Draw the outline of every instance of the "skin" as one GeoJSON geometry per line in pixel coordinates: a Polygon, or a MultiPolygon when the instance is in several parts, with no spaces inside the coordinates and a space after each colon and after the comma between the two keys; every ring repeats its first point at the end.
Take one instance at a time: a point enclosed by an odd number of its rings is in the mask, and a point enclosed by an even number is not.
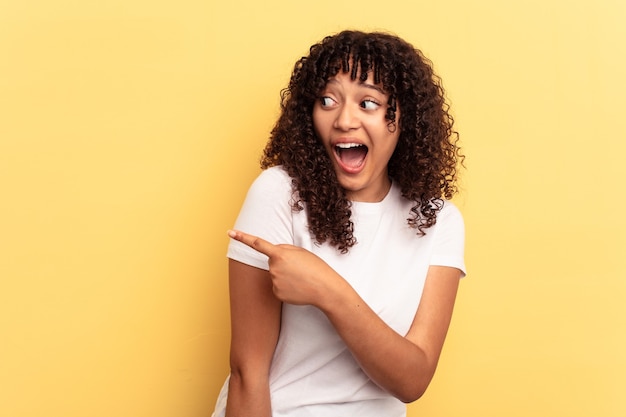
{"type": "MultiPolygon", "coordinates": [[[[307,250],[290,245],[274,245],[258,237],[238,231],[229,231],[229,236],[268,256],[270,268],[269,273],[272,290],[276,299],[292,304],[313,305],[325,313],[364,371],[373,381],[403,402],[411,402],[421,397],[433,377],[452,315],[461,272],[455,268],[440,266],[431,266],[428,271],[425,286],[418,310],[411,327],[405,336],[398,334],[378,317],[346,281],[321,259],[307,250]]],[[[258,339],[247,347],[248,353],[258,358],[263,355],[259,352],[258,339]]],[[[271,357],[269,362],[259,367],[264,369],[263,378],[267,377],[271,357]]],[[[257,312],[256,320],[268,323],[267,318],[257,312]]],[[[275,344],[276,339],[272,339],[272,344],[266,341],[264,345],[275,344]]],[[[258,372],[255,377],[261,378],[258,372]]]]}
{"type": "MultiPolygon", "coordinates": [[[[385,118],[389,98],[380,85],[374,84],[372,74],[363,82],[351,80],[349,74],[341,73],[330,79],[313,109],[313,124],[318,137],[326,149],[332,162],[340,184],[346,190],[348,198],[353,201],[374,202],[381,201],[390,189],[391,183],[387,171],[387,164],[397,144],[400,132],[400,128],[390,129],[389,123],[385,118]],[[342,164],[336,152],[335,146],[342,144],[359,144],[367,146],[368,150],[365,160],[359,170],[351,169],[342,164]]],[[[399,109],[395,116],[399,120],[399,109]]]]}
{"type": "MultiPolygon", "coordinates": [[[[228,417],[250,416],[271,417],[269,371],[280,330],[281,303],[315,306],[327,316],[365,373],[378,385],[402,401],[411,402],[421,397],[433,377],[451,318],[461,271],[452,267],[430,266],[420,304],[408,333],[404,336],[397,333],[378,317],[349,284],[323,260],[307,250],[291,245],[274,245],[258,237],[239,231],[229,231],[229,236],[268,256],[269,272],[229,259],[229,267],[232,336],[231,343],[231,375],[226,413],[228,417]]],[[[339,181],[352,201],[381,201],[392,186],[387,173],[387,165],[397,143],[400,128],[390,129],[384,117],[389,97],[369,78],[364,82],[354,81],[344,74],[340,74],[329,81],[313,111],[314,128],[332,160],[339,181]],[[340,143],[357,143],[369,147],[363,166],[347,167],[338,160],[335,146],[340,143]]]]}
{"type": "Polygon", "coordinates": [[[229,259],[229,283],[231,314],[230,380],[226,411],[226,417],[248,416],[271,417],[269,382],[269,369],[278,338],[280,327],[281,301],[273,295],[272,283],[269,272],[229,259]]]}

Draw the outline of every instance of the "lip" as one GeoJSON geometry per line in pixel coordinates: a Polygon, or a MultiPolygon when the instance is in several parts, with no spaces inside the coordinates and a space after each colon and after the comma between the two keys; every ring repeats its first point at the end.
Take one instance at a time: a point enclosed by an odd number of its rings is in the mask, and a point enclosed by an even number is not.
{"type": "Polygon", "coordinates": [[[351,166],[344,164],[339,155],[337,149],[338,145],[351,145],[364,146],[369,149],[369,147],[362,141],[357,139],[351,138],[341,138],[331,142],[332,153],[334,157],[336,163],[340,170],[347,174],[354,175],[359,174],[365,168],[367,161],[367,153],[365,156],[361,164],[357,167],[351,166]]]}

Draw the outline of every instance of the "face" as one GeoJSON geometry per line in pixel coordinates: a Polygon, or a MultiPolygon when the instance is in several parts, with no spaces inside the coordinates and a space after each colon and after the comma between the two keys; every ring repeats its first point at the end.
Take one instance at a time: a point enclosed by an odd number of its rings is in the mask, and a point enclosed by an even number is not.
{"type": "Polygon", "coordinates": [[[314,106],[313,113],[313,121],[315,130],[327,151],[333,164],[338,180],[347,193],[348,198],[353,201],[374,202],[381,201],[389,191],[391,184],[387,170],[389,160],[397,144],[400,131],[397,121],[400,113],[397,109],[395,126],[389,126],[389,121],[385,119],[389,97],[382,89],[381,85],[374,84],[371,72],[366,81],[351,80],[349,74],[341,73],[330,79],[314,106]]]}

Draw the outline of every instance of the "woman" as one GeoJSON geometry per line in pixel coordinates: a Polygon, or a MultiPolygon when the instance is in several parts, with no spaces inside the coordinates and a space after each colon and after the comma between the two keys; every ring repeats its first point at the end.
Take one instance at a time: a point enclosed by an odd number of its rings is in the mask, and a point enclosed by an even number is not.
{"type": "Polygon", "coordinates": [[[456,191],[456,165],[460,156],[443,90],[427,59],[411,45],[391,34],[344,31],[311,47],[309,55],[297,61],[288,88],[282,93],[281,114],[262,157],[263,172],[252,185],[236,223],[228,253],[232,324],[231,371],[218,400],[214,416],[324,416],[396,417],[406,415],[405,404],[421,397],[433,376],[449,325],[460,277],[465,274],[463,257],[464,229],[460,212],[448,201],[456,191]]]}

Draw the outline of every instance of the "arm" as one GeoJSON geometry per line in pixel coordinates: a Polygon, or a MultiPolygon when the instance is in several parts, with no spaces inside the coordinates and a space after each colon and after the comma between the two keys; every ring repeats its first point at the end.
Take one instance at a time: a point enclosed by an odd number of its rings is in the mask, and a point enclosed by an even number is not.
{"type": "Polygon", "coordinates": [[[369,308],[352,288],[343,279],[339,281],[344,288],[320,300],[320,307],[328,317],[363,369],[373,381],[399,399],[405,402],[412,402],[422,396],[433,377],[451,318],[461,272],[456,268],[437,266],[431,266],[428,271],[425,286],[419,307],[409,332],[403,337],[388,326],[369,308]]]}
{"type": "Polygon", "coordinates": [[[404,402],[414,401],[422,395],[433,377],[451,318],[461,271],[453,267],[433,266],[429,268],[421,301],[410,329],[406,336],[399,335],[375,314],[350,285],[327,264],[317,256],[303,249],[289,245],[273,245],[259,238],[240,232],[231,232],[230,236],[269,256],[270,273],[274,294],[283,301],[294,304],[309,304],[320,308],[328,317],[362,368],[374,382],[404,402]]]}
{"type": "Polygon", "coordinates": [[[231,317],[231,339],[230,362],[231,371],[226,412],[227,417],[249,416],[270,417],[271,413],[269,386],[269,369],[278,338],[280,327],[281,302],[274,296],[268,271],[253,267],[233,260],[229,260],[229,274],[231,317]]]}

